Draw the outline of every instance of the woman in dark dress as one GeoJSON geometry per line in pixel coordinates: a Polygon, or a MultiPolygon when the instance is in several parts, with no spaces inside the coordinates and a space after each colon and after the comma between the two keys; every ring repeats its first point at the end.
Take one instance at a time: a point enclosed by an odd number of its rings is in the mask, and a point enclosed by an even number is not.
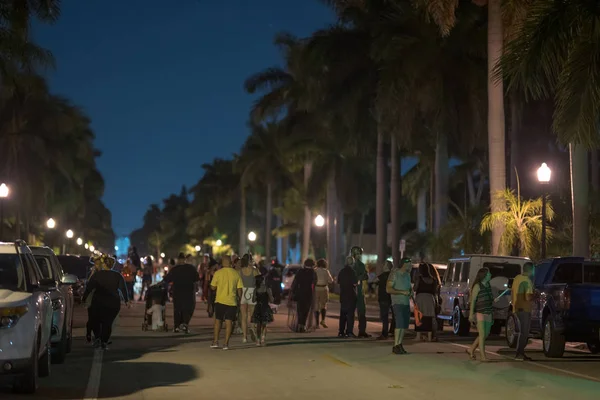
{"type": "Polygon", "coordinates": [[[256,329],[257,333],[256,344],[258,346],[264,346],[265,344],[267,327],[268,323],[273,322],[273,312],[269,304],[273,302],[273,297],[271,289],[267,284],[267,279],[262,275],[256,276],[256,288],[253,294],[253,302],[256,302],[253,314],[251,318],[251,323],[256,324],[256,329]]]}
{"type": "Polygon", "coordinates": [[[437,320],[436,315],[437,305],[437,301],[440,289],[439,283],[431,269],[434,267],[422,262],[419,266],[419,274],[414,285],[414,289],[416,306],[421,316],[420,320],[420,324],[415,323],[415,332],[426,333],[428,341],[435,341],[434,333],[437,332],[437,320]]]}
{"type": "Polygon", "coordinates": [[[313,299],[314,286],[317,280],[317,276],[314,269],[315,261],[311,259],[306,259],[304,263],[304,267],[297,272],[291,287],[292,299],[297,302],[297,332],[305,332],[306,328],[307,318],[309,314],[313,299]]]}
{"type": "Polygon", "coordinates": [[[92,259],[97,271],[89,278],[83,298],[84,302],[93,291],[93,296],[89,310],[89,325],[92,329],[95,339],[94,346],[106,349],[112,333],[112,326],[115,319],[119,315],[121,304],[121,297],[129,307],[129,296],[123,276],[119,272],[111,270],[115,263],[115,259],[107,255],[103,254],[92,259]]]}

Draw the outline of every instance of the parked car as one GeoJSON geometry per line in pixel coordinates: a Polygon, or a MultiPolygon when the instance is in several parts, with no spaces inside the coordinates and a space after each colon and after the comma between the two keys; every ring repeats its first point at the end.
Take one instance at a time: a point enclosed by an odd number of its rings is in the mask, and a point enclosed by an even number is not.
{"type": "MultiPolygon", "coordinates": [[[[459,258],[450,259],[444,276],[440,294],[442,299],[441,310],[439,318],[450,322],[455,335],[466,336],[470,331],[470,323],[468,319],[470,301],[469,296],[470,286],[480,268],[485,267],[489,268],[492,276],[491,285],[493,294],[495,298],[507,290],[514,278],[522,272],[522,267],[526,262],[530,262],[529,258],[518,257],[482,255],[466,255],[459,258]]],[[[494,303],[494,324],[492,328],[492,333],[498,334],[506,324],[510,307],[510,296],[503,296],[500,300],[494,303]]]]}
{"type": "Polygon", "coordinates": [[[34,393],[38,387],[38,378],[48,376],[50,372],[52,309],[50,293],[57,289],[54,280],[44,278],[28,246],[22,240],[14,243],[0,243],[0,380],[11,382],[19,392],[34,393]]]}
{"type": "MultiPolygon", "coordinates": [[[[600,354],[600,261],[589,261],[579,257],[562,257],[547,260],[536,266],[534,280],[534,301],[532,306],[531,327],[530,334],[534,337],[541,338],[543,343],[543,350],[546,357],[558,358],[563,356],[566,342],[582,342],[587,344],[588,348],[592,354],[600,354]]],[[[515,319],[512,315],[507,326],[507,339],[509,346],[516,347],[517,335],[515,319]]]]}
{"type": "Polygon", "coordinates": [[[282,296],[284,297],[288,295],[290,291],[292,284],[296,274],[302,267],[302,265],[296,264],[289,264],[284,268],[281,286],[282,288],[282,296]]]}
{"type": "Polygon", "coordinates": [[[41,271],[43,278],[48,279],[52,279],[57,285],[58,290],[50,292],[53,311],[52,330],[51,342],[53,349],[52,361],[60,364],[64,362],[67,353],[71,351],[73,338],[72,333],[74,298],[72,285],[77,284],[78,278],[72,274],[65,274],[54,252],[48,247],[31,246],[31,250],[41,271]]]}
{"type": "Polygon", "coordinates": [[[88,257],[82,257],[70,255],[59,255],[57,257],[63,270],[65,273],[74,275],[78,278],[76,283],[72,285],[73,289],[74,299],[75,303],[81,303],[87,280],[93,266],[93,265],[88,257]]]}

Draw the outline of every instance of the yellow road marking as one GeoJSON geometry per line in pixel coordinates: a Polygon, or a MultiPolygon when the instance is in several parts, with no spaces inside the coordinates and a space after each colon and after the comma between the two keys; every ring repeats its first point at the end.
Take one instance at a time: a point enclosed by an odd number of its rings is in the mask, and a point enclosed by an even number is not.
{"type": "Polygon", "coordinates": [[[352,367],[352,365],[341,360],[331,355],[327,354],[327,355],[323,356],[330,361],[336,364],[348,367],[352,367]]]}

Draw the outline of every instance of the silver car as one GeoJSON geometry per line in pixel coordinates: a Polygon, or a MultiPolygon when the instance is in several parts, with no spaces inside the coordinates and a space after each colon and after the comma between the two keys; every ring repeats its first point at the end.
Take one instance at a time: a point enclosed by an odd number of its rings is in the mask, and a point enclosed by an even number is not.
{"type": "Polygon", "coordinates": [[[42,273],[44,279],[53,279],[57,284],[58,290],[50,293],[51,297],[53,313],[51,335],[52,353],[52,361],[59,364],[64,362],[67,353],[71,352],[73,336],[72,330],[73,318],[74,298],[72,285],[77,284],[77,276],[64,273],[56,255],[50,247],[41,247],[31,246],[31,250],[42,273]]]}
{"type": "Polygon", "coordinates": [[[518,275],[522,273],[524,263],[530,262],[529,258],[522,257],[479,255],[466,255],[459,258],[450,259],[444,277],[440,293],[442,300],[441,311],[438,317],[451,323],[455,335],[466,336],[470,333],[469,310],[470,302],[469,297],[470,287],[479,269],[485,267],[490,270],[492,277],[490,284],[494,298],[499,298],[494,303],[494,324],[492,328],[492,333],[498,334],[506,323],[510,306],[510,296],[507,290],[510,286],[511,281],[518,275]]]}

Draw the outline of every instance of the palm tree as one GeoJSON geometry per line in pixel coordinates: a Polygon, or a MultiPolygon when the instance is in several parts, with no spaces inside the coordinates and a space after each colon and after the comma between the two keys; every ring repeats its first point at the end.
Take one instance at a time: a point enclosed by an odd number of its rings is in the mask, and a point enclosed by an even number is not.
{"type": "MultiPolygon", "coordinates": [[[[517,243],[520,256],[534,257],[535,255],[539,254],[537,245],[540,239],[542,230],[542,221],[541,217],[543,200],[539,198],[532,200],[525,200],[521,198],[519,184],[517,191],[507,189],[503,192],[496,194],[498,202],[502,202],[505,210],[498,212],[492,212],[485,215],[481,223],[481,233],[492,231],[495,224],[500,223],[505,227],[501,240],[502,253],[509,254],[517,243]]],[[[546,217],[548,221],[552,221],[554,214],[553,208],[548,200],[546,207],[546,217]]],[[[548,239],[552,237],[552,232],[551,228],[546,227],[548,239]]]]}
{"type": "Polygon", "coordinates": [[[503,72],[511,88],[524,91],[526,95],[538,99],[551,97],[554,101],[553,130],[557,133],[560,143],[569,144],[573,224],[573,255],[589,257],[589,201],[588,156],[587,149],[596,147],[599,127],[597,111],[600,106],[600,86],[598,82],[600,71],[597,67],[597,46],[600,36],[595,28],[598,22],[596,6],[583,0],[565,2],[532,1],[527,10],[527,16],[520,27],[519,34],[508,43],[499,75],[503,72]]]}

